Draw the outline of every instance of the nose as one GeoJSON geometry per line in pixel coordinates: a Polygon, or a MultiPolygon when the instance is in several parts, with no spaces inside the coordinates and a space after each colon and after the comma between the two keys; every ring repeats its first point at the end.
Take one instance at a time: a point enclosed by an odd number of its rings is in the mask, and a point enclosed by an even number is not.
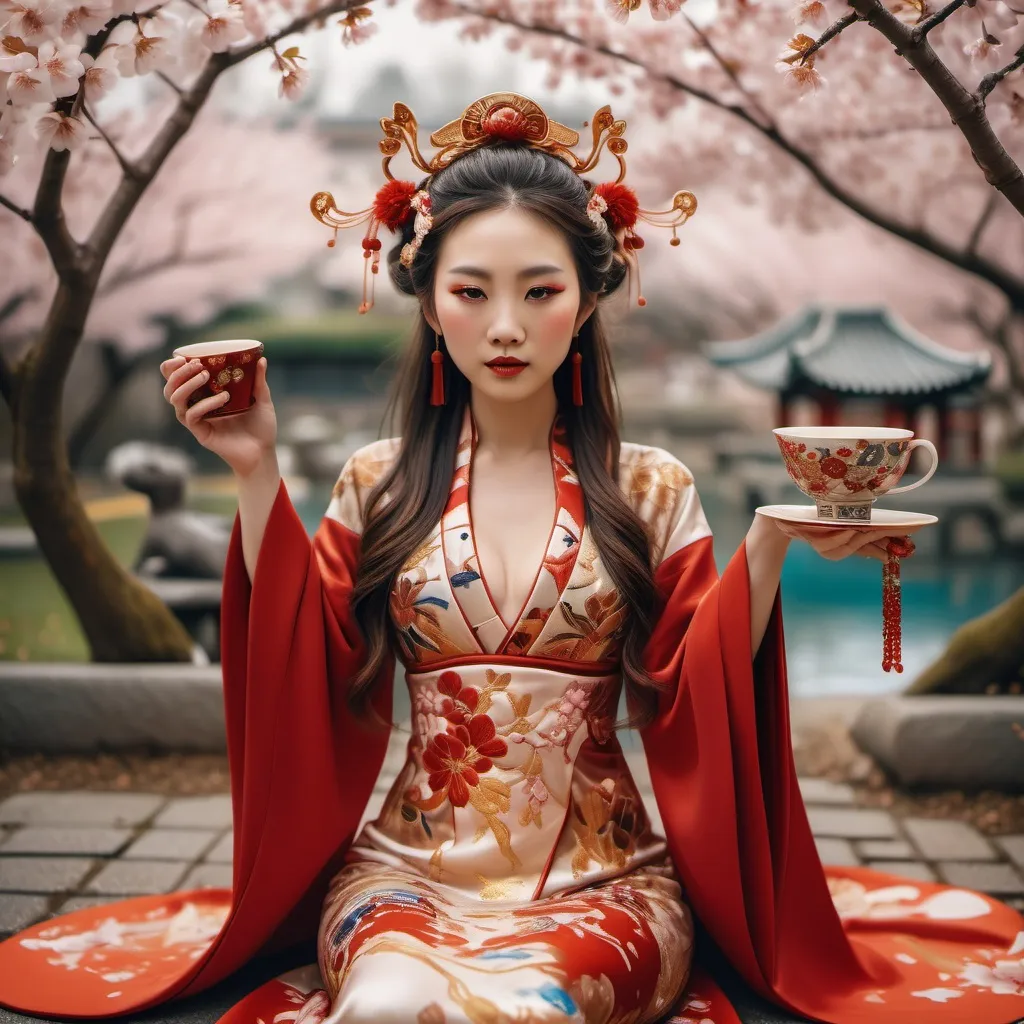
{"type": "Polygon", "coordinates": [[[525,339],[525,329],[520,319],[509,305],[504,303],[495,303],[494,316],[490,325],[488,335],[493,345],[521,344],[525,339]]]}

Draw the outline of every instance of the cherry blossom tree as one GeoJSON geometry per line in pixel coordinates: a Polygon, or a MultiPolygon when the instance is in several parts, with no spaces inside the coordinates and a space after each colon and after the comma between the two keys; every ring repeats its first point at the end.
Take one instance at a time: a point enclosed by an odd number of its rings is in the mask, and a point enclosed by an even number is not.
{"type": "MultiPolygon", "coordinates": [[[[242,120],[205,108],[147,191],[112,249],[86,320],[82,342],[98,349],[99,377],[90,396],[78,396],[77,414],[66,423],[67,450],[72,467],[102,421],[117,390],[127,383],[164,337],[163,318],[171,316],[185,326],[206,320],[225,304],[263,295],[271,279],[288,275],[320,253],[321,237],[314,220],[305,217],[302,196],[315,193],[334,172],[327,145],[305,120],[285,132],[266,117],[242,120]],[[289,201],[283,201],[281,182],[286,181],[289,201]]],[[[7,242],[0,257],[0,354],[12,363],[35,338],[57,280],[46,250],[29,224],[8,210],[0,208],[0,231],[7,242]]],[[[93,215],[96,199],[117,172],[117,162],[106,145],[84,148],[74,175],[65,184],[64,207],[73,232],[93,215]]],[[[37,181],[45,155],[36,150],[25,155],[7,179],[9,189],[17,178],[26,185],[37,181]]],[[[129,137],[138,130],[139,115],[124,112],[106,129],[116,137],[129,137]]]]}
{"type": "Polygon", "coordinates": [[[300,97],[310,75],[299,48],[284,41],[337,15],[343,43],[356,43],[373,31],[369,7],[344,0],[73,0],[0,0],[0,205],[31,234],[23,239],[28,262],[34,245],[50,261],[50,275],[13,291],[0,306],[10,325],[43,303],[27,344],[12,358],[0,358],[0,391],[12,412],[14,481],[17,498],[44,555],[77,614],[95,661],[189,660],[193,643],[167,608],[122,569],[86,515],[69,466],[61,417],[61,399],[69,364],[84,335],[94,300],[161,256],[154,252],[107,266],[130,217],[204,107],[219,77],[245,60],[263,57],[279,80],[279,95],[291,99],[300,97]],[[133,86],[146,114],[127,130],[111,109],[115,99],[133,86]],[[108,173],[89,177],[96,147],[107,149],[108,173]],[[148,99],[156,88],[171,98],[168,107],[148,99]],[[92,202],[80,203],[77,198],[91,180],[92,202]]]}
{"type": "Polygon", "coordinates": [[[1007,386],[1001,399],[1017,418],[1014,436],[1024,439],[1024,222],[1011,211],[1024,212],[1024,183],[1018,162],[1024,146],[1024,20],[1018,0],[955,0],[934,13],[927,0],[784,0],[721,0],[713,6],[664,0],[418,0],[417,13],[425,20],[455,19],[468,39],[477,40],[504,30],[509,48],[547,63],[549,88],[568,78],[599,83],[602,93],[623,95],[631,112],[631,136],[646,158],[633,163],[653,194],[683,186],[696,191],[725,182],[739,201],[770,210],[778,224],[811,233],[833,228],[851,213],[980,285],[958,315],[1000,354],[1007,386]],[[816,40],[794,28],[827,24],[816,40]]]}

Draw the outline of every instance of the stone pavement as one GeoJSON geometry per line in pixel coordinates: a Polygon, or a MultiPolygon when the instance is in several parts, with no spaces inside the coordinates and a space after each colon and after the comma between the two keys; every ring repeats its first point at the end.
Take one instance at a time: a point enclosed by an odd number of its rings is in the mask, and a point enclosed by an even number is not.
{"type": "MultiPolygon", "coordinates": [[[[207,886],[231,886],[232,843],[229,795],[187,797],[78,791],[15,794],[0,803],[0,938],[58,913],[136,895],[207,886]]],[[[961,822],[895,817],[885,810],[856,808],[850,788],[818,779],[804,779],[800,784],[823,862],[844,865],[862,864],[914,878],[943,881],[988,892],[1024,910],[1024,834],[990,840],[961,822]]],[[[224,1010],[258,983],[295,964],[277,960],[255,964],[200,997],[123,1020],[212,1024],[224,1010]]],[[[781,1024],[794,1019],[773,1010],[740,989],[729,986],[746,1024],[781,1024]]],[[[400,762],[400,748],[390,754],[363,820],[375,816],[400,762]]],[[[643,792],[656,829],[661,826],[642,755],[627,751],[633,773],[643,792]]],[[[0,1024],[31,1019],[0,1009],[0,1024]]]]}

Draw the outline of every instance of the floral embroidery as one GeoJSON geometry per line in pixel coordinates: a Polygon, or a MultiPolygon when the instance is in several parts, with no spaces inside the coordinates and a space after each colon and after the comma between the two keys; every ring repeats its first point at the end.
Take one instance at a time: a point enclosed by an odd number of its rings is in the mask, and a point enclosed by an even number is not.
{"type": "Polygon", "coordinates": [[[506,742],[495,737],[495,724],[485,715],[475,715],[469,719],[467,726],[457,725],[449,732],[436,735],[423,755],[424,765],[430,773],[429,784],[435,792],[444,790],[454,806],[465,806],[469,801],[472,789],[479,784],[481,776],[492,768],[491,758],[503,756],[508,750],[506,742]]]}

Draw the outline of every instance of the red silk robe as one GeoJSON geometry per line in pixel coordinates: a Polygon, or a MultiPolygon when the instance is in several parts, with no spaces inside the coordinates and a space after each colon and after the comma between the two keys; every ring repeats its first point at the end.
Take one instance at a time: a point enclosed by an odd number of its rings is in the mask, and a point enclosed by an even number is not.
{"type": "Polygon", "coordinates": [[[781,612],[778,598],[757,658],[750,653],[749,579],[742,545],[719,579],[699,498],[686,467],[662,449],[624,443],[619,478],[626,497],[649,528],[661,607],[644,662],[666,689],[657,719],[641,733],[665,835],[653,832],[645,814],[615,812],[635,801],[635,791],[608,723],[619,697],[613,669],[627,616],[590,537],[570,452],[557,420],[550,436],[557,509],[547,553],[515,623],[503,623],[480,573],[467,501],[476,430],[467,409],[448,505],[436,531],[398,574],[390,603],[399,644],[382,671],[374,706],[389,719],[395,657],[402,658],[414,703],[408,758],[377,819],[356,833],[384,759],[388,736],[366,730],[347,710],[343,687],[364,654],[348,602],[358,558],[362,502],[397,452],[396,438],[368,445],[348,460],[316,536],[310,540],[282,485],[270,515],[252,586],[245,569],[236,519],[225,572],[221,638],[234,823],[233,887],[142,897],[69,914],[34,926],[0,944],[0,1005],[45,1016],[114,1017],[202,991],[255,956],[320,934],[320,964],[270,983],[236,1006],[224,1020],[323,1020],[333,1009],[346,1022],[394,1013],[422,1024],[459,1020],[671,1021],[733,1024],[738,1019],[710,977],[688,969],[690,909],[750,986],[768,999],[812,1019],[829,1022],[1009,1024],[1024,1014],[1024,922],[1015,911],[978,893],[855,869],[821,868],[799,793],[790,743],[781,612]],[[539,1003],[551,1013],[504,1004],[499,972],[486,990],[413,1004],[414,988],[387,988],[365,971],[382,949],[408,953],[414,936],[420,962],[450,978],[458,956],[524,956],[522,935],[538,931],[539,1003]],[[517,740],[537,743],[537,759],[518,788],[501,765],[517,740]],[[468,951],[466,918],[484,922],[489,939],[468,951]],[[422,951],[457,935],[443,965],[422,951]],[[380,1001],[344,1012],[361,985],[380,1001]],[[455,743],[477,744],[470,768],[453,755],[455,743]],[[662,896],[654,900],[648,882],[667,864],[662,896]],[[616,842],[599,843],[593,821],[604,806],[604,829],[616,842]],[[529,693],[547,700],[544,716],[530,718],[529,693]],[[471,808],[488,824],[474,835],[466,826],[471,808]],[[523,720],[503,718],[499,690],[523,720]],[[664,985],[674,959],[688,967],[664,985]]]}

